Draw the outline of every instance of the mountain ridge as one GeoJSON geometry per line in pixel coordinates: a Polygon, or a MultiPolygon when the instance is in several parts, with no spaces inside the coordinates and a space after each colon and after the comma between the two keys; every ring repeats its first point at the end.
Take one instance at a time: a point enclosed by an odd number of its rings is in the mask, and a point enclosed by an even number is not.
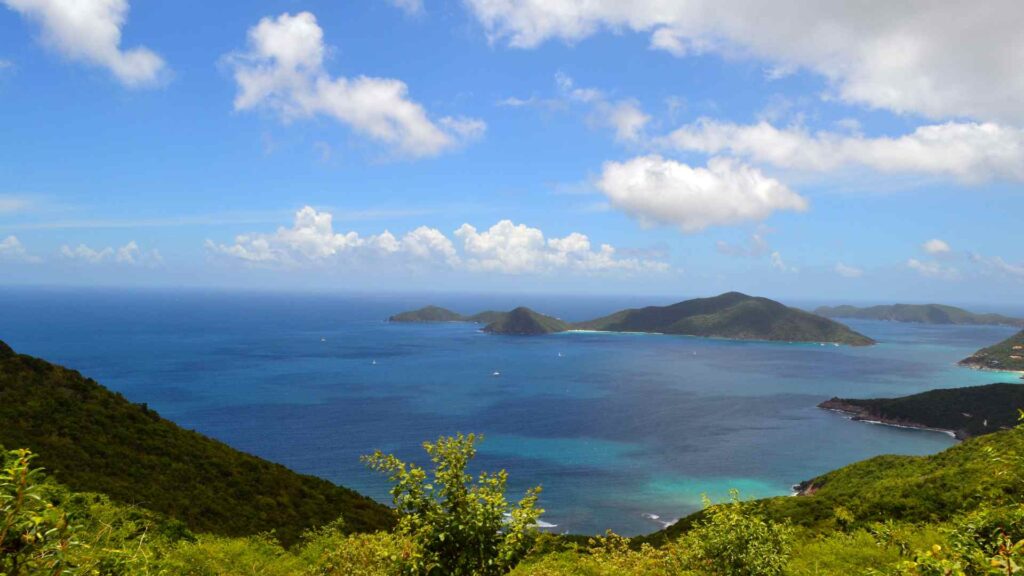
{"type": "Polygon", "coordinates": [[[864,307],[858,307],[850,305],[822,306],[815,309],[814,313],[825,317],[867,319],[932,324],[1001,325],[1017,327],[1024,327],[1024,319],[1016,318],[990,313],[982,314],[974,313],[958,307],[938,304],[893,304],[864,307]]]}

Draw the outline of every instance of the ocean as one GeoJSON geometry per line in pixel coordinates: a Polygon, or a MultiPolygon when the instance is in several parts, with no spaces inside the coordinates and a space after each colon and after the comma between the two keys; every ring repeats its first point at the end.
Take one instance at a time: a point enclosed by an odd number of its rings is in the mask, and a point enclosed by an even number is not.
{"type": "Polygon", "coordinates": [[[959,368],[956,361],[1015,332],[1012,328],[933,326],[850,320],[848,325],[881,343],[864,348],[721,340],[659,335],[574,333],[528,338],[485,335],[473,324],[408,325],[386,323],[388,315],[433,303],[467,313],[524,304],[571,321],[597,316],[623,307],[672,301],[631,298],[441,295],[304,295],[185,291],[30,289],[4,288],[0,338],[19,351],[71,367],[180,424],[296,470],[330,479],[387,502],[387,480],[363,467],[358,457],[378,449],[423,462],[422,441],[457,432],[482,433],[478,469],[508,469],[512,499],[531,485],[543,485],[544,519],[554,531],[591,534],[609,529],[627,535],[650,532],[700,507],[702,494],[720,500],[734,487],[746,498],[789,494],[793,484],[849,463],[880,454],[933,454],[955,443],[945,434],[853,422],[815,406],[831,396],[857,397],[898,396],[926,390],[1015,380],[1015,376],[959,368]]]}

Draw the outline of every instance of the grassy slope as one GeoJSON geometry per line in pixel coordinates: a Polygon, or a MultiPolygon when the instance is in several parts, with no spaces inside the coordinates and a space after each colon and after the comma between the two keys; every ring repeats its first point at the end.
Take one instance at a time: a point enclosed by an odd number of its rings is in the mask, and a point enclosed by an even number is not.
{"type": "Polygon", "coordinates": [[[868,319],[935,324],[960,324],[1024,326],[1024,319],[1013,318],[997,314],[977,314],[957,307],[935,304],[918,305],[896,304],[867,307],[858,307],[846,305],[833,307],[825,306],[816,309],[815,313],[827,317],[868,319]]]}
{"type": "Polygon", "coordinates": [[[979,368],[1020,371],[1024,371],[1024,331],[1021,332],[997,344],[980,350],[970,357],[959,362],[963,365],[979,368]],[[1018,346],[1022,348],[1013,349],[1018,346]]]}
{"type": "Polygon", "coordinates": [[[75,372],[26,355],[17,355],[0,342],[0,445],[29,448],[39,455],[38,462],[73,490],[104,493],[119,501],[139,505],[183,521],[194,530],[227,535],[240,535],[275,530],[284,543],[294,542],[303,530],[332,521],[341,514],[353,530],[371,530],[389,527],[394,521],[391,510],[353,491],[312,476],[301,475],[279,465],[254,457],[161,418],[156,412],[135,404],[75,372]]]}
{"type": "MultiPolygon", "coordinates": [[[[946,520],[961,512],[975,509],[981,504],[1004,504],[1024,497],[1024,480],[1018,473],[1024,462],[1024,430],[1017,428],[973,438],[932,456],[880,456],[852,464],[810,480],[801,486],[808,495],[764,499],[750,504],[761,509],[766,516],[778,520],[788,520],[799,526],[820,530],[835,529],[835,509],[846,508],[859,523],[886,521],[933,522],[946,520]]],[[[660,532],[637,540],[659,543],[685,532],[701,515],[697,513],[660,532]]]]}
{"type": "Polygon", "coordinates": [[[962,438],[990,433],[1017,425],[1018,408],[1024,408],[1024,384],[1009,384],[1005,383],[962,388],[935,390],[904,397],[883,399],[833,399],[821,406],[828,408],[834,408],[855,413],[858,417],[955,431],[962,438]]]}
{"type": "Polygon", "coordinates": [[[851,330],[843,324],[763,298],[755,298],[733,291],[716,297],[691,300],[663,307],[650,307],[620,311],[609,316],[577,324],[577,328],[610,331],[657,332],[663,333],[743,339],[812,342],[832,342],[854,345],[866,345],[874,343],[871,339],[851,330]]]}
{"type": "Polygon", "coordinates": [[[568,324],[556,318],[544,315],[524,307],[518,307],[485,327],[484,331],[490,333],[512,335],[539,335],[565,331],[570,328],[568,324]]]}

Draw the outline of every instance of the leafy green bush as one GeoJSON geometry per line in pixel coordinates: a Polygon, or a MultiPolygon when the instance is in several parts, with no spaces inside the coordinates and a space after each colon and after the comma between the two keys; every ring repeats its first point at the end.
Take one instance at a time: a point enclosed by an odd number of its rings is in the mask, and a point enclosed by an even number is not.
{"type": "Polygon", "coordinates": [[[405,560],[414,573],[453,576],[488,576],[504,574],[516,566],[532,546],[537,532],[535,526],[543,511],[536,506],[541,487],[532,488],[514,507],[505,499],[507,473],[503,470],[493,474],[483,471],[475,481],[466,469],[476,454],[476,445],[483,437],[459,434],[453,437],[444,437],[422,444],[434,466],[429,478],[426,470],[379,451],[363,459],[373,469],[387,474],[394,485],[390,492],[400,517],[397,533],[410,537],[420,552],[405,560]]]}
{"type": "Polygon", "coordinates": [[[0,575],[9,576],[44,573],[58,575],[67,569],[69,549],[76,544],[72,539],[67,514],[50,501],[43,480],[43,470],[31,466],[33,455],[26,449],[13,452],[5,457],[0,474],[0,575]]]}
{"type": "Polygon", "coordinates": [[[706,513],[703,519],[675,545],[683,567],[713,576],[776,576],[782,574],[788,560],[792,545],[793,529],[788,525],[765,520],[758,516],[753,508],[740,502],[738,491],[732,490],[730,502],[713,506],[705,497],[706,513]]]}

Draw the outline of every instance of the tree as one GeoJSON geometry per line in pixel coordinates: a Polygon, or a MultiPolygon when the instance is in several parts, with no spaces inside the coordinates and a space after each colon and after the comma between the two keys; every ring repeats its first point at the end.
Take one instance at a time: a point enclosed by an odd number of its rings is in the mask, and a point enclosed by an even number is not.
{"type": "Polygon", "coordinates": [[[516,566],[529,550],[537,534],[536,524],[543,511],[537,505],[541,487],[531,488],[514,507],[505,498],[507,474],[503,469],[497,473],[480,473],[475,482],[466,469],[476,454],[476,447],[482,436],[460,434],[453,437],[441,437],[434,443],[426,442],[422,445],[434,465],[431,473],[414,464],[403,462],[393,455],[385,455],[379,451],[363,458],[370,468],[388,475],[394,485],[390,492],[400,517],[398,531],[416,542],[418,554],[408,559],[411,570],[417,574],[456,576],[488,576],[504,574],[516,566]]]}

